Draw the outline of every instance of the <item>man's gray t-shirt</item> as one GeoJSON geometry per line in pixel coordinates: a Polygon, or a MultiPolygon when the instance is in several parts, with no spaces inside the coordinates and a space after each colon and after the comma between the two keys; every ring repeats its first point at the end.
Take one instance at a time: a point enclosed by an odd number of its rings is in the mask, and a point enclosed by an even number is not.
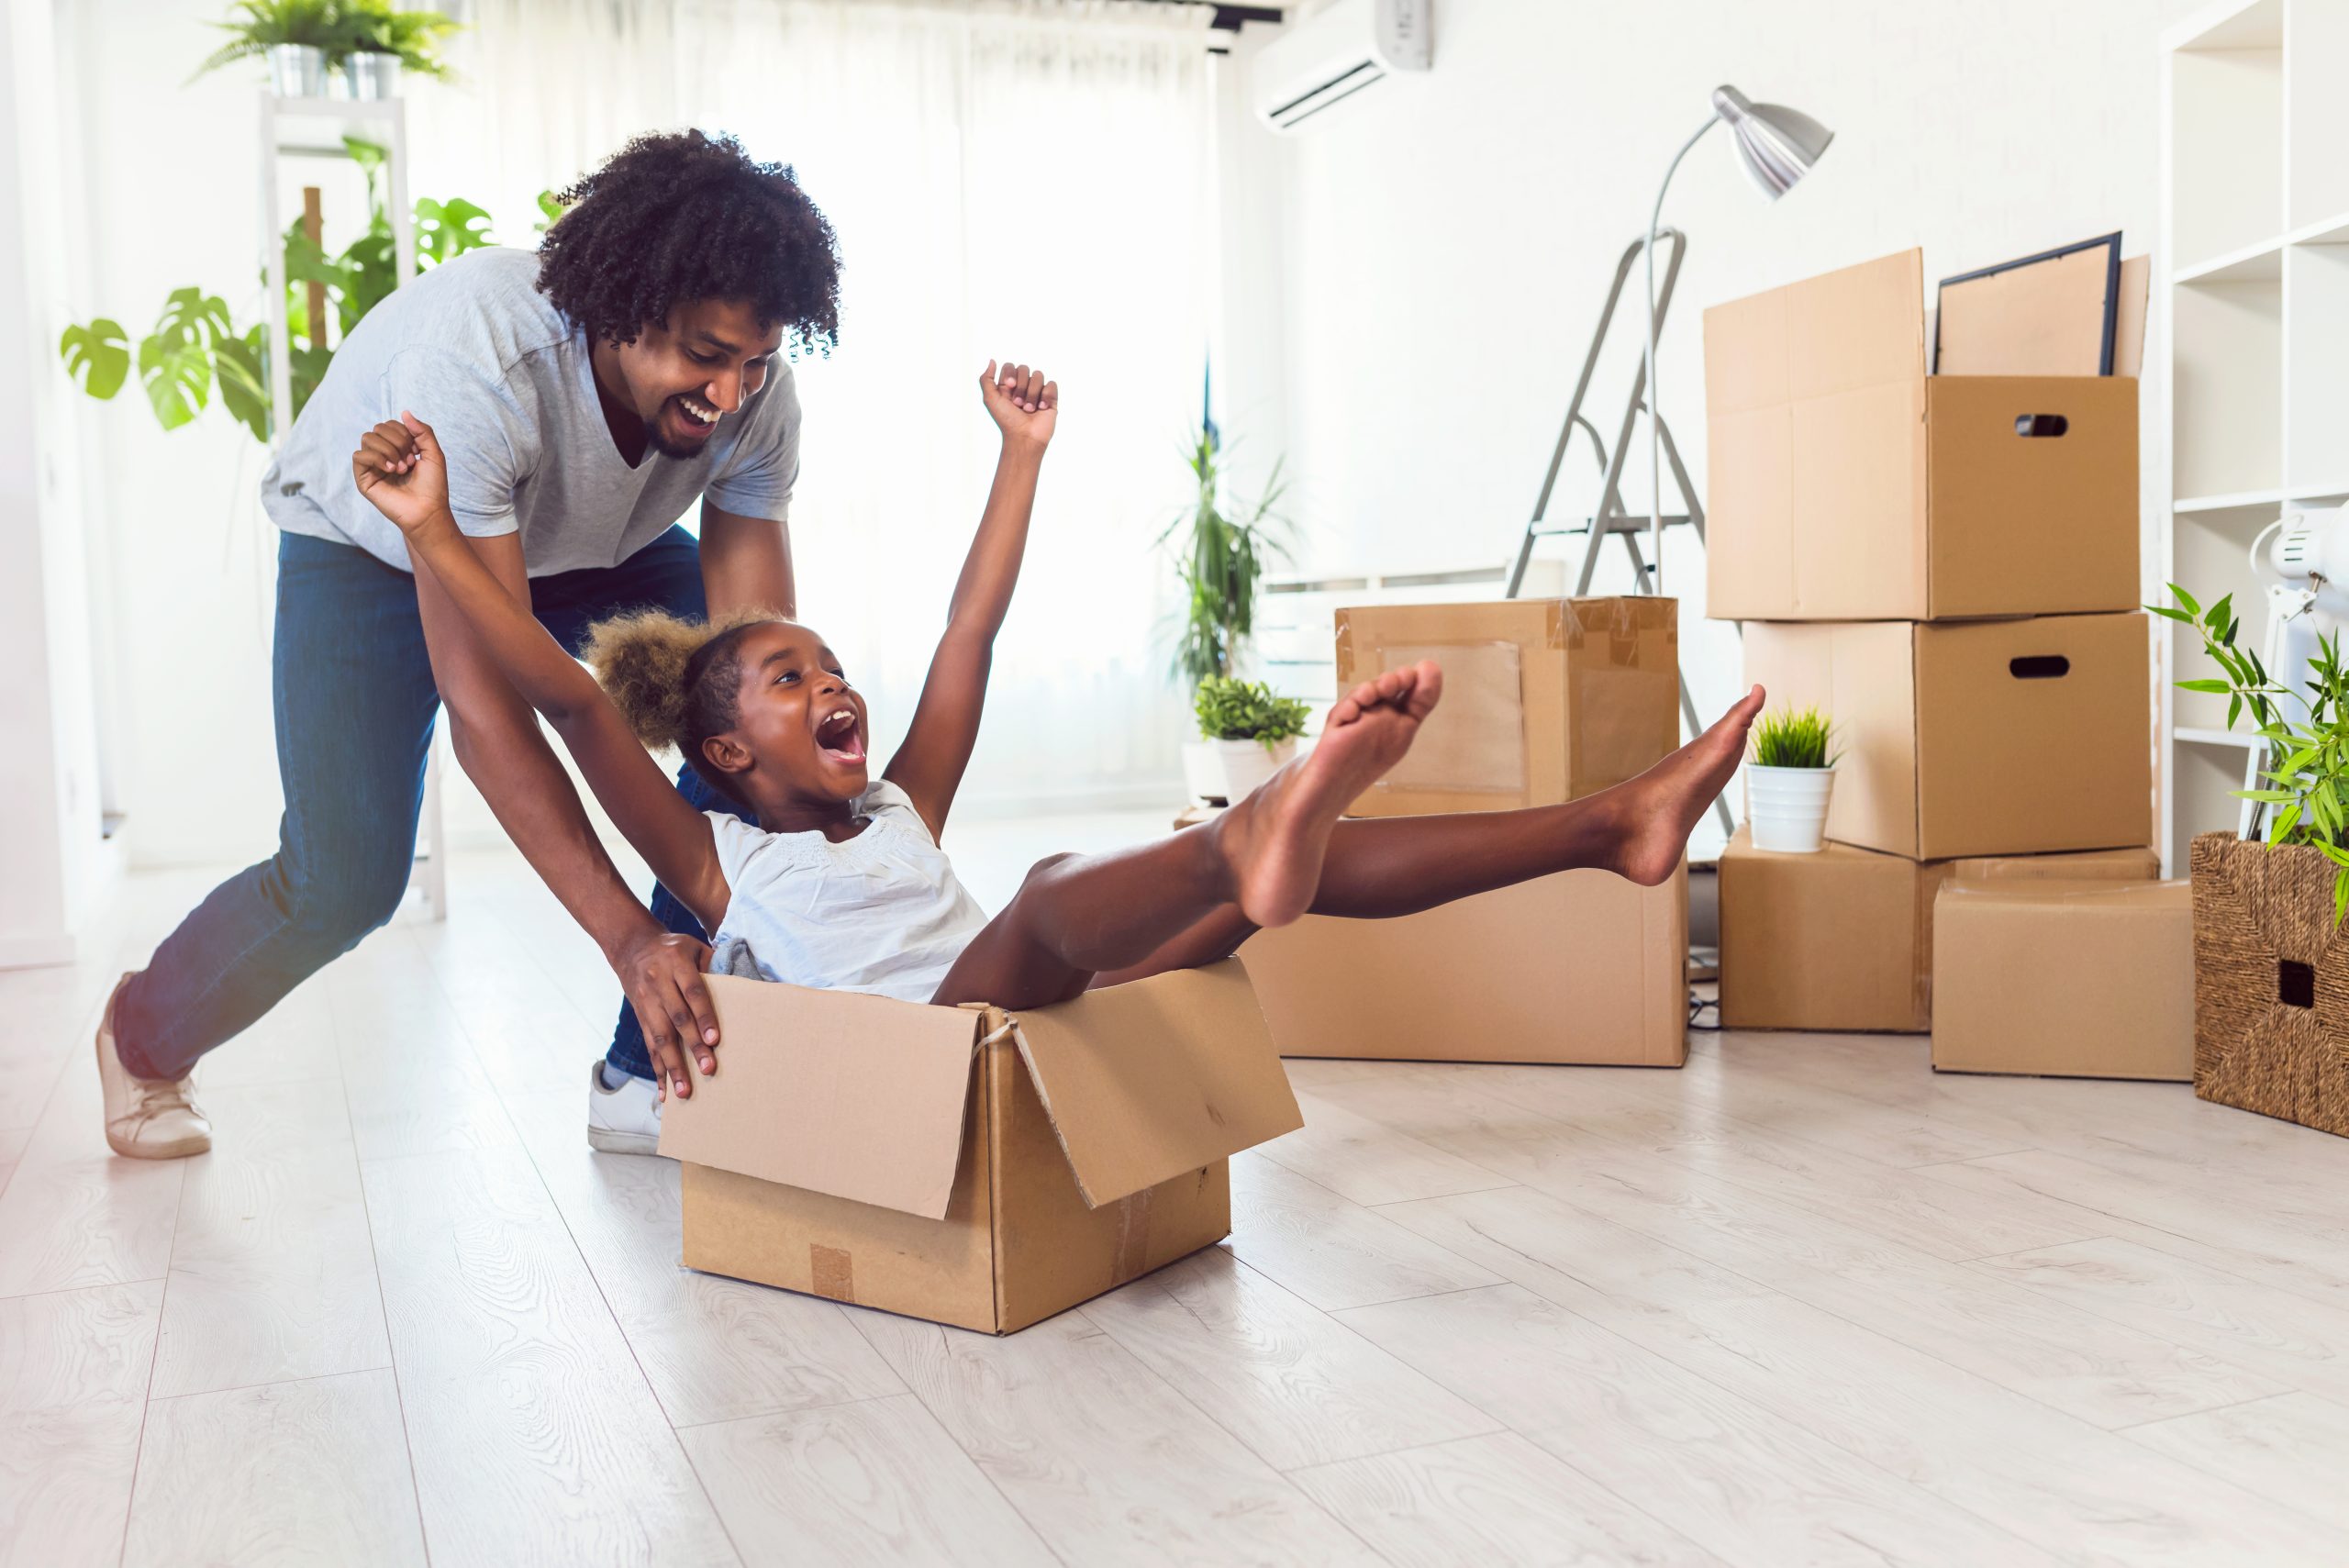
{"type": "Polygon", "coordinates": [[[761,388],[720,421],[697,455],[681,460],[649,450],[634,469],[618,453],[597,397],[585,330],[570,323],[535,286],[539,260],[532,252],[489,247],[431,269],[377,305],[343,342],[262,483],[263,506],[281,529],[357,545],[403,571],[411,567],[400,531],[357,492],[351,458],[367,429],[408,409],[435,430],[449,463],[451,509],[462,532],[478,537],[519,532],[529,576],[615,565],[661,535],[702,495],[727,513],[784,521],[797,473],[800,413],[789,366],[777,361],[761,388]]]}

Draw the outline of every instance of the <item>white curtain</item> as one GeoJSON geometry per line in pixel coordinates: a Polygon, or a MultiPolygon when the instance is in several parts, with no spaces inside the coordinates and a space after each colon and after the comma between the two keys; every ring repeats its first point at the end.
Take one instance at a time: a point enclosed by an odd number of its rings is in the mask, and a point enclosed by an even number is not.
{"type": "Polygon", "coordinates": [[[1214,303],[1213,117],[1204,8],[1084,0],[999,0],[952,6],[843,0],[675,0],[654,6],[593,0],[482,0],[455,55],[464,83],[421,97],[415,118],[417,193],[468,195],[491,207],[502,241],[529,244],[532,194],[565,183],[640,131],[687,125],[736,133],[754,156],[790,163],[837,228],[843,260],[841,341],[833,355],[796,364],[807,423],[793,528],[804,615],[829,638],[873,703],[881,750],[908,718],[992,473],[996,437],[979,405],[975,378],[989,357],[1040,363],[1063,384],[1064,409],[1046,471],[1019,597],[998,646],[986,725],[963,799],[978,810],[1169,799],[1185,728],[1181,699],[1165,680],[1168,620],[1181,603],[1170,565],[1151,543],[1185,498],[1181,436],[1196,417],[1214,303]]]}

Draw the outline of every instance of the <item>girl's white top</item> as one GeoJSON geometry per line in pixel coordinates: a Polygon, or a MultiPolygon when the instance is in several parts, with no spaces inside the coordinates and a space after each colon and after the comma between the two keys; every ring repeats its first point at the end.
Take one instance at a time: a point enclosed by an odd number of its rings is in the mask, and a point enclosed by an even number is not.
{"type": "Polygon", "coordinates": [[[706,812],[731,895],[712,942],[717,948],[739,939],[763,979],[810,987],[867,993],[925,1004],[987,917],[955,876],[948,859],[902,788],[876,779],[855,804],[869,824],[855,837],[835,843],[819,832],[772,833],[726,812],[706,812]]]}

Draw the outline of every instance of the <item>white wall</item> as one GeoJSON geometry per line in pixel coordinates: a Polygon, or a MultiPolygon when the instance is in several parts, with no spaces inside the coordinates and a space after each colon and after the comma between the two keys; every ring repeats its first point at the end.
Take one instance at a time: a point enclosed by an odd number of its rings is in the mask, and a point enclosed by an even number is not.
{"type": "Polygon", "coordinates": [[[0,11],[0,965],[67,962],[106,889],[117,859],[102,840],[82,472],[61,384],[52,373],[57,318],[68,284],[66,187],[72,144],[61,122],[53,66],[52,18],[48,0],[8,0],[0,11]]]}
{"type": "MultiPolygon", "coordinates": [[[[2120,228],[2132,255],[2153,242],[2157,202],[2156,38],[2196,0],[1995,0],[1888,5],[1877,0],[1685,0],[1643,6],[1537,0],[1437,0],[1435,68],[1422,78],[1397,78],[1286,138],[1238,125],[1228,157],[1276,183],[1264,217],[1233,241],[1277,259],[1261,357],[1269,377],[1231,394],[1283,436],[1316,567],[1451,566],[1507,556],[1531,505],[1616,258],[1642,228],[1671,154],[1705,117],[1717,83],[1804,110],[1838,133],[1812,176],[1774,206],[1747,185],[1725,130],[1715,129],[1680,166],[1663,220],[1690,232],[1690,251],[1661,356],[1662,405],[1701,486],[1705,432],[1699,310],[1706,305],[1914,245],[1924,246],[1928,279],[2120,228]]],[[[1686,549],[1667,561],[1667,590],[1682,595],[1684,654],[1701,710],[1718,713],[1738,684],[1737,644],[1727,628],[1701,625],[1702,564],[1686,549]]],[[[1629,329],[1597,422],[1609,441],[1638,349],[1629,329]]],[[[1595,501],[1596,470],[1579,439],[1557,514],[1595,501]]],[[[1643,446],[1626,500],[1647,505],[1643,446]]],[[[2158,457],[2148,407],[2146,462],[2158,457]]]]}

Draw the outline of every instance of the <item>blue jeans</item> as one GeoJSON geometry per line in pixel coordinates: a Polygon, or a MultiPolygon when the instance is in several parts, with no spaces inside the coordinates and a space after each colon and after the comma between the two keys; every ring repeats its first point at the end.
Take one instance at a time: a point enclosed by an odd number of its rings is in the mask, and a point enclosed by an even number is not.
{"type": "MultiPolygon", "coordinates": [[[[392,917],[409,881],[428,753],[440,704],[429,665],[411,576],[352,546],[291,533],[282,534],[273,665],[274,721],[284,806],[277,853],[220,884],[176,929],[122,992],[115,1017],[124,1066],[142,1078],[180,1078],[205,1054],[249,1027],[301,982],[392,917]]],[[[620,611],[653,607],[696,618],[706,611],[696,540],[675,527],[617,566],[549,575],[531,581],[532,610],[556,639],[576,651],[591,624],[620,611]]],[[[617,1068],[650,1079],[652,1071],[634,1014],[624,1002],[607,1059],[617,1068]]],[[[697,919],[663,888],[656,886],[651,910],[669,930],[703,937],[697,919]]],[[[686,770],[679,774],[680,792],[702,809],[736,809],[686,770]]]]}

